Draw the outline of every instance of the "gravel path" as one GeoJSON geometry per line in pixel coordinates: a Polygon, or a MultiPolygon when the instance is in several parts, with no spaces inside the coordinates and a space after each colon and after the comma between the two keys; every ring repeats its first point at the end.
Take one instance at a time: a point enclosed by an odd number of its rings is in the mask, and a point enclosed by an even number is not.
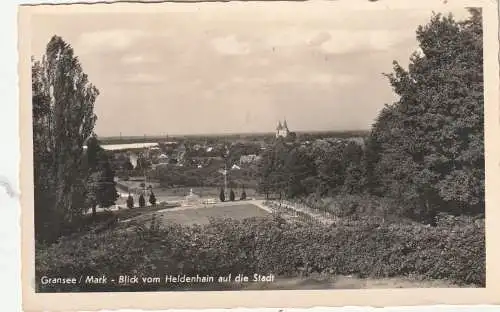
{"type": "MultiPolygon", "coordinates": [[[[306,214],[321,223],[326,224],[331,224],[335,223],[335,221],[322,214],[318,213],[311,208],[304,205],[303,207],[298,207],[292,203],[286,201],[282,201],[281,204],[282,210],[283,208],[306,214]]],[[[270,207],[269,209],[273,211],[279,211],[279,208],[270,207]]],[[[276,205],[280,205],[279,201],[270,201],[276,205]]],[[[262,201],[262,206],[264,206],[264,201],[262,201]]]]}

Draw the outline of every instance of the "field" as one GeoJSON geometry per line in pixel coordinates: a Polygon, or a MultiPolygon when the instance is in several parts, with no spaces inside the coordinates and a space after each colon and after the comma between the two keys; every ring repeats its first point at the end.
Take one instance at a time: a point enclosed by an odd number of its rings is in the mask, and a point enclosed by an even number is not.
{"type": "MultiPolygon", "coordinates": [[[[169,211],[157,212],[156,215],[162,223],[173,223],[185,225],[201,224],[209,224],[210,218],[230,218],[236,220],[241,220],[253,217],[263,217],[269,215],[266,211],[252,204],[246,204],[225,205],[221,205],[203,208],[176,208],[169,211]]],[[[152,214],[139,219],[142,222],[146,222],[151,219],[152,214]]]]}

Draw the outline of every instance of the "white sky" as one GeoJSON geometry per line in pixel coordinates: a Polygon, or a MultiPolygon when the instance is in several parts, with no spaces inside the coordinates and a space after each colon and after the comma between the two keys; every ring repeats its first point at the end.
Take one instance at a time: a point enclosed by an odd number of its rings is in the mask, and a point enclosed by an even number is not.
{"type": "MultiPolygon", "coordinates": [[[[72,45],[90,79],[98,88],[101,94],[96,103],[97,124],[96,131],[98,135],[137,135],[274,131],[277,121],[286,117],[291,131],[368,129],[384,104],[394,100],[392,91],[382,72],[391,72],[393,59],[406,65],[410,55],[417,47],[415,32],[418,25],[428,23],[432,10],[401,10],[367,11],[338,9],[328,4],[314,6],[314,2],[293,3],[281,2],[282,10],[268,10],[265,4],[232,6],[222,3],[213,3],[209,5],[191,4],[187,10],[160,11],[153,13],[80,13],[45,15],[32,16],[32,51],[35,56],[40,56],[51,36],[57,34],[72,45]]],[[[451,11],[460,19],[468,15],[464,8],[451,11]]]]}

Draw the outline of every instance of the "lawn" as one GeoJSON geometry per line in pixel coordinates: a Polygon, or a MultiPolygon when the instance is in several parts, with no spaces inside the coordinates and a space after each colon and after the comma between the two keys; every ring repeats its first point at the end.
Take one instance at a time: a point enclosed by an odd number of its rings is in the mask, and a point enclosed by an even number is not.
{"type": "Polygon", "coordinates": [[[209,223],[209,218],[230,218],[238,220],[254,217],[263,217],[268,215],[268,212],[252,204],[240,204],[234,205],[215,206],[203,208],[196,208],[168,211],[157,213],[157,216],[164,222],[172,222],[185,225],[200,224],[205,224],[209,223]]]}
{"type": "Polygon", "coordinates": [[[143,208],[136,207],[132,209],[122,209],[114,212],[116,216],[123,220],[130,219],[141,215],[153,213],[160,210],[169,209],[178,207],[178,205],[176,204],[167,204],[163,203],[165,204],[160,204],[153,206],[141,207],[143,208]]]}

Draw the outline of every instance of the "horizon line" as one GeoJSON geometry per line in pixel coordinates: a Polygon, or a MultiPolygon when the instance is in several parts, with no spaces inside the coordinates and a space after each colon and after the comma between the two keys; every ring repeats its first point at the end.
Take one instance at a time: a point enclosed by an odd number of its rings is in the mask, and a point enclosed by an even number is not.
{"type": "MultiPolygon", "coordinates": [[[[122,135],[102,135],[96,134],[98,138],[145,138],[171,137],[188,136],[223,136],[246,135],[261,135],[274,134],[276,131],[267,131],[259,132],[255,131],[253,132],[237,132],[215,133],[217,132],[209,133],[193,133],[189,134],[185,133],[167,134],[169,133],[162,134],[122,135]]],[[[371,129],[351,129],[347,130],[307,130],[289,131],[296,133],[335,133],[358,132],[369,132],[371,129]]]]}

